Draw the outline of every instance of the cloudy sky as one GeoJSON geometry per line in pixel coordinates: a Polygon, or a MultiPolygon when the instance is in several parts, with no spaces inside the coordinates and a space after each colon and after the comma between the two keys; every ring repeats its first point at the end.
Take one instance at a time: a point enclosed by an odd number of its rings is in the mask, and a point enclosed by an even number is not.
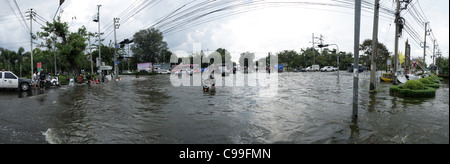
{"type": "MultiPolygon", "coordinates": [[[[353,52],[354,1],[350,0],[243,0],[236,1],[226,0],[217,1],[202,0],[68,0],[61,6],[62,12],[58,12],[62,19],[70,24],[70,30],[74,31],[81,26],[86,26],[88,30],[94,32],[98,32],[98,23],[92,21],[92,17],[97,13],[97,5],[101,4],[100,12],[101,30],[106,38],[103,44],[108,44],[113,38],[112,27],[113,17],[121,18],[117,36],[118,41],[129,38],[136,32],[154,26],[162,31],[171,51],[184,51],[188,53],[193,53],[193,43],[200,43],[203,51],[212,51],[218,48],[226,48],[232,55],[234,61],[238,60],[239,54],[247,51],[256,53],[258,58],[266,56],[268,52],[276,53],[285,50],[293,50],[298,51],[312,46],[312,38],[313,32],[317,38],[322,35],[325,43],[338,45],[341,51],[353,52]]],[[[431,63],[430,55],[434,52],[432,42],[435,38],[443,55],[448,57],[449,47],[449,0],[413,0],[408,9],[402,12],[408,27],[400,41],[399,50],[403,52],[407,38],[412,46],[412,57],[418,57],[423,56],[423,49],[420,45],[424,38],[424,22],[429,20],[432,33],[427,40],[429,46],[427,50],[427,63],[431,63]]],[[[26,11],[33,8],[40,17],[33,24],[33,32],[42,31],[40,28],[44,21],[52,20],[59,5],[59,0],[0,0],[0,47],[15,50],[22,46],[29,52],[30,48],[28,28],[30,24],[30,20],[22,21],[22,15],[26,19],[26,11]]],[[[385,44],[391,52],[394,51],[395,26],[393,22],[395,6],[393,0],[381,0],[382,8],[379,27],[379,41],[385,44]]],[[[363,8],[361,24],[361,41],[372,38],[373,16],[373,0],[366,0],[363,4],[363,8]]]]}

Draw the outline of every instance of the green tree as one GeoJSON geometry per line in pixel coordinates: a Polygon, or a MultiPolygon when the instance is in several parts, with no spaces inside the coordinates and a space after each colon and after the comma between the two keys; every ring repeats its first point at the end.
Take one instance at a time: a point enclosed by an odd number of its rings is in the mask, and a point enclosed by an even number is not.
{"type": "Polygon", "coordinates": [[[446,58],[440,57],[436,59],[436,64],[437,66],[440,70],[439,74],[441,75],[445,75],[449,76],[449,71],[450,73],[449,66],[449,58],[446,58]]]}
{"type": "MultiPolygon", "coordinates": [[[[134,54],[137,61],[140,62],[150,62],[154,63],[161,62],[164,56],[164,59],[170,59],[170,55],[167,55],[169,51],[168,49],[168,45],[163,39],[163,34],[158,30],[154,28],[148,28],[150,29],[142,30],[134,34],[134,46],[131,48],[134,54]]],[[[166,60],[164,61],[168,61],[170,60],[166,60]]]]}
{"type": "MultiPolygon", "coordinates": [[[[101,47],[101,61],[105,63],[105,65],[112,66],[113,66],[114,62],[113,60],[114,58],[114,54],[115,48],[111,46],[109,46],[102,44],[101,47]]],[[[99,53],[98,50],[96,50],[92,52],[94,54],[92,54],[94,62],[95,63],[97,58],[99,57],[99,53]]],[[[95,68],[95,64],[94,65],[94,71],[98,68],[95,68]]]]}
{"type": "Polygon", "coordinates": [[[11,65],[10,60],[12,56],[11,54],[12,52],[6,49],[0,49],[1,51],[1,59],[3,64],[2,65],[2,69],[9,70],[11,70],[11,65]]]}
{"type": "Polygon", "coordinates": [[[19,76],[22,77],[22,67],[24,51],[25,51],[23,47],[21,47],[18,49],[17,56],[17,61],[19,65],[19,76]]]}
{"type": "Polygon", "coordinates": [[[231,61],[231,57],[230,53],[225,49],[223,48],[219,48],[215,51],[219,53],[220,53],[220,54],[222,58],[222,64],[229,64],[233,63],[231,61]]]}
{"type": "Polygon", "coordinates": [[[51,50],[53,45],[57,48],[56,50],[58,55],[56,56],[63,58],[69,65],[70,71],[76,74],[80,74],[81,70],[79,66],[81,61],[79,60],[80,56],[84,56],[84,52],[87,46],[86,41],[87,32],[84,26],[80,28],[75,32],[70,32],[67,22],[54,21],[53,23],[47,22],[46,26],[42,27],[43,32],[38,32],[38,36],[46,41],[44,46],[46,46],[48,50],[51,50]]]}
{"type": "Polygon", "coordinates": [[[246,53],[241,53],[240,56],[240,58],[238,62],[239,62],[243,61],[244,62],[239,64],[242,66],[247,67],[254,61],[255,57],[255,53],[245,52],[246,53]]]}
{"type": "MultiPolygon", "coordinates": [[[[390,59],[390,53],[389,51],[383,43],[378,43],[377,47],[378,47],[376,59],[377,67],[378,69],[387,68],[387,60],[390,59]]],[[[364,63],[365,61],[367,65],[365,66],[369,66],[371,65],[372,47],[372,40],[368,39],[366,39],[360,46],[360,50],[364,52],[364,55],[361,56],[364,63]]]]}

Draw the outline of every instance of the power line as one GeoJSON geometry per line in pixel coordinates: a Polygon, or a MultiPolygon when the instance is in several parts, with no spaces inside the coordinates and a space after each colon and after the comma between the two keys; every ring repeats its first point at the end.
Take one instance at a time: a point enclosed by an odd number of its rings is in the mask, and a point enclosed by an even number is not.
{"type": "Polygon", "coordinates": [[[22,20],[25,24],[27,26],[28,28],[28,26],[23,15],[19,6],[16,0],[14,0],[16,6],[21,16],[22,20]]]}
{"type": "MultiPolygon", "coordinates": [[[[11,11],[12,11],[20,23],[23,27],[23,28],[29,32],[31,31],[26,22],[26,21],[20,19],[20,18],[15,11],[15,10],[12,6],[9,0],[4,0],[5,3],[6,1],[6,3],[11,11]],[[25,22],[25,26],[24,24],[25,22]]],[[[20,10],[19,11],[20,13],[20,10]]]]}
{"type": "MultiPolygon", "coordinates": [[[[137,5],[131,9],[128,11],[130,12],[124,12],[123,17],[122,19],[121,17],[121,22],[125,24],[125,23],[129,23],[127,22],[136,15],[140,13],[142,14],[142,11],[145,9],[149,9],[156,5],[158,3],[162,1],[160,0],[154,0],[150,1],[143,1],[138,5],[137,5]]],[[[106,35],[104,38],[108,38],[113,32],[113,30],[109,31],[113,26],[111,25],[104,31],[106,35]]],[[[128,7],[130,8],[132,7],[128,7]]],[[[133,7],[133,4],[132,5],[133,7]]]]}
{"type": "MultiPolygon", "coordinates": [[[[173,25],[173,22],[177,22],[179,20],[174,19],[167,23],[157,27],[159,29],[164,29],[165,24],[171,24],[172,26],[165,30],[161,30],[165,33],[168,33],[172,31],[180,31],[190,27],[212,21],[225,17],[255,10],[271,7],[276,7],[298,5],[315,5],[330,6],[348,8],[353,8],[353,3],[348,1],[332,0],[339,3],[337,4],[310,2],[268,2],[260,1],[234,5],[228,6],[223,7],[216,10],[210,11],[202,15],[196,17],[192,17],[189,13],[182,16],[184,19],[183,21],[179,21],[177,25],[173,25]],[[192,23],[197,20],[208,15],[214,14],[218,12],[221,12],[232,9],[235,10],[230,13],[226,13],[212,18],[204,21],[199,21],[196,23],[192,23]],[[184,28],[179,28],[184,26],[188,26],[184,28]]],[[[393,11],[384,7],[382,11],[387,18],[393,19],[393,11]]],[[[372,8],[368,6],[374,5],[370,2],[365,2],[363,7],[367,10],[372,8]]],[[[198,8],[198,10],[203,10],[203,8],[198,8]]],[[[194,5],[197,6],[202,6],[200,5],[194,5]]],[[[154,27],[155,25],[151,26],[154,27]]]]}

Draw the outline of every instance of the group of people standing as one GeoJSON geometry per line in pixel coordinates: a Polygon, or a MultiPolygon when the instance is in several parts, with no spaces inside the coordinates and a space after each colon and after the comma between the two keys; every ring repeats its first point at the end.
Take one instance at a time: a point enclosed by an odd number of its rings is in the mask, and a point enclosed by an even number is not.
{"type": "MultiPolygon", "coordinates": [[[[92,77],[93,76],[89,73],[85,74],[87,75],[80,74],[77,79],[79,83],[81,83],[85,82],[85,79],[87,84],[89,84],[92,80],[94,84],[95,83],[97,83],[98,84],[100,79],[97,77],[96,76],[92,77]]],[[[101,81],[104,82],[106,82],[104,81],[109,79],[107,79],[105,74],[101,74],[101,81]]],[[[112,74],[111,76],[113,76],[112,74]]]]}
{"type": "Polygon", "coordinates": [[[90,74],[91,73],[87,73],[84,77],[83,79],[83,74],[80,74],[78,77],[78,81],[79,83],[83,83],[86,78],[86,83],[89,84],[90,84],[91,80],[94,80],[93,83],[98,83],[98,78],[93,77],[95,78],[93,78],[90,74]]]}
{"type": "Polygon", "coordinates": [[[48,79],[49,82],[51,79],[51,75],[50,73],[46,74],[43,69],[39,72],[35,71],[32,78],[32,81],[34,85],[34,87],[35,89],[37,85],[41,90],[45,85],[45,83],[48,79]]]}

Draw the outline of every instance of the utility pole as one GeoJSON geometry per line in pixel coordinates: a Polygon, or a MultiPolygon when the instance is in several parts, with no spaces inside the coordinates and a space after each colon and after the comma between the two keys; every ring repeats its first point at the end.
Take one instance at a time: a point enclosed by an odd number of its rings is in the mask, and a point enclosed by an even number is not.
{"type": "Polygon", "coordinates": [[[114,43],[115,47],[114,60],[114,80],[113,78],[114,82],[117,77],[118,71],[117,54],[117,50],[118,46],[116,36],[116,29],[118,29],[120,25],[119,23],[120,19],[121,18],[113,18],[114,28],[114,43]]]}
{"type": "MultiPolygon", "coordinates": [[[[442,57],[442,53],[439,48],[437,53],[438,54],[436,54],[438,58],[437,61],[436,60],[438,66],[442,65],[441,64],[442,57]]],[[[441,73],[439,66],[438,69],[437,74],[440,75],[440,71],[441,73]]]]}
{"type": "Polygon", "coordinates": [[[54,41],[53,39],[54,49],[54,62],[55,72],[55,76],[57,75],[57,71],[56,56],[56,49],[57,51],[56,46],[56,42],[55,44],[56,40],[56,37],[54,41]]]}
{"type": "Polygon", "coordinates": [[[93,65],[92,56],[92,52],[91,37],[91,33],[88,34],[89,46],[90,60],[91,64],[90,62],[91,68],[91,75],[93,75],[93,65]]]}
{"type": "Polygon", "coordinates": [[[30,11],[28,11],[30,15],[29,14],[30,20],[30,46],[31,50],[30,48],[31,54],[31,77],[33,77],[33,73],[34,67],[33,69],[34,64],[33,57],[33,35],[32,28],[33,30],[32,25],[33,17],[35,13],[34,13],[33,9],[30,9],[30,11]]]}
{"type": "Polygon", "coordinates": [[[424,43],[424,55],[423,62],[422,66],[425,67],[425,68],[422,68],[422,74],[423,74],[425,73],[426,65],[426,46],[427,42],[426,41],[429,30],[428,29],[428,23],[430,22],[426,22],[425,24],[425,28],[424,43]]]}
{"type": "Polygon", "coordinates": [[[436,66],[435,65],[435,61],[436,49],[437,45],[436,44],[436,40],[433,40],[433,52],[432,61],[433,59],[432,64],[433,66],[432,73],[436,72],[434,70],[434,69],[436,66]]]}
{"type": "Polygon", "coordinates": [[[132,71],[130,69],[130,44],[128,44],[128,60],[127,58],[128,64],[128,71],[132,71]]]}
{"type": "MultiPolygon", "coordinates": [[[[101,55],[101,47],[102,43],[101,38],[100,23],[100,7],[103,5],[97,5],[98,7],[97,22],[98,20],[98,40],[99,44],[98,45],[99,55],[100,67],[102,66],[101,55]]],[[[99,68],[99,79],[101,80],[98,80],[100,84],[102,80],[102,72],[99,68]]]]}
{"type": "MultiPolygon", "coordinates": [[[[321,36],[315,39],[319,39],[320,43],[320,45],[323,45],[324,38],[322,34],[319,35],[321,36]]],[[[320,55],[318,56],[323,55],[323,48],[320,48],[320,55]]]]}
{"type": "Polygon", "coordinates": [[[399,56],[398,52],[399,46],[398,47],[399,42],[400,24],[400,0],[397,0],[396,16],[395,21],[396,25],[395,42],[395,47],[394,54],[395,52],[394,59],[394,73],[393,84],[396,85],[397,85],[397,78],[398,60],[399,56]]]}
{"type": "Polygon", "coordinates": [[[393,84],[396,85],[398,84],[398,72],[399,50],[399,38],[401,35],[402,27],[403,29],[404,20],[401,16],[401,10],[403,10],[407,9],[407,5],[412,1],[410,0],[397,0],[396,15],[395,21],[396,25],[395,43],[394,68],[394,73],[393,84]],[[406,3],[405,7],[401,8],[401,2],[406,3]]]}
{"type": "Polygon", "coordinates": [[[130,44],[128,44],[128,56],[127,60],[128,64],[128,71],[130,71],[130,44]]]}
{"type": "Polygon", "coordinates": [[[377,78],[375,77],[376,75],[377,70],[376,65],[376,57],[378,53],[378,31],[379,13],[379,0],[375,0],[375,5],[374,10],[375,8],[374,15],[374,21],[372,45],[372,50],[371,65],[370,84],[370,91],[368,92],[375,93],[376,91],[376,82],[377,78]]]}
{"type": "Polygon", "coordinates": [[[353,78],[353,106],[352,117],[355,122],[358,117],[358,91],[359,73],[359,54],[360,34],[361,12],[361,1],[357,0],[355,2],[355,12],[354,39],[354,66],[358,68],[358,69],[354,69],[353,78]]]}
{"type": "Polygon", "coordinates": [[[311,65],[315,65],[315,43],[314,38],[315,40],[314,34],[313,32],[312,37],[312,45],[313,59],[313,64],[311,65]]]}

